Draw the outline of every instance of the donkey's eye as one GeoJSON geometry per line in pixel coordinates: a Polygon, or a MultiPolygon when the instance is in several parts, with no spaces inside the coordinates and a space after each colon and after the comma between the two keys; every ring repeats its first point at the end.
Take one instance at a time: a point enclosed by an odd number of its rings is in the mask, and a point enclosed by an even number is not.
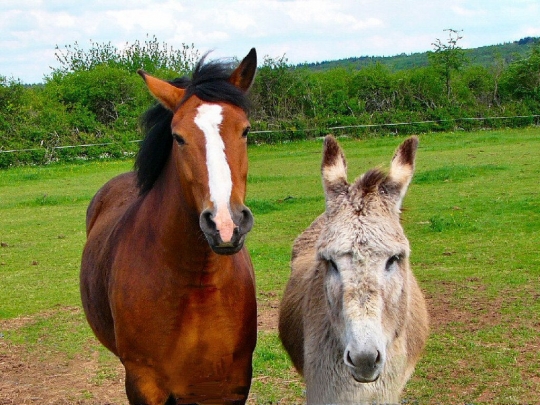
{"type": "Polygon", "coordinates": [[[387,260],[386,264],[385,269],[387,272],[391,271],[395,268],[396,264],[400,262],[402,257],[401,255],[393,255],[387,260]]]}
{"type": "Polygon", "coordinates": [[[331,260],[327,260],[328,266],[328,270],[332,272],[338,273],[338,268],[336,264],[333,260],[329,259],[331,260]]]}
{"type": "Polygon", "coordinates": [[[175,141],[176,141],[178,145],[185,145],[186,142],[185,141],[183,137],[179,135],[175,134],[173,134],[173,137],[175,141]]]}
{"type": "Polygon", "coordinates": [[[242,134],[242,137],[245,137],[243,138],[247,137],[247,136],[250,131],[251,127],[249,127],[249,126],[245,128],[242,134]]]}

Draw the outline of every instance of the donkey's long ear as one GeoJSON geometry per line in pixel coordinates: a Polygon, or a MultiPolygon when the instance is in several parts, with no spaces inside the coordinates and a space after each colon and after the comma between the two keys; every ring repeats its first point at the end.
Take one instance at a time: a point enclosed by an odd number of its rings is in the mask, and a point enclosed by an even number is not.
{"type": "Polygon", "coordinates": [[[250,88],[254,80],[256,70],[257,66],[257,57],[255,48],[252,48],[246,57],[242,61],[239,65],[232,73],[228,81],[243,91],[247,92],[250,88]]]}
{"type": "Polygon", "coordinates": [[[136,71],[144,80],[151,94],[166,108],[174,112],[179,103],[184,95],[184,90],[174,86],[168,82],[154,77],[141,70],[136,71]]]}
{"type": "Polygon", "coordinates": [[[321,170],[322,174],[323,186],[327,203],[339,194],[343,194],[348,190],[347,169],[346,159],[342,150],[335,138],[331,135],[327,135],[324,140],[323,155],[321,170]]]}
{"type": "Polygon", "coordinates": [[[397,149],[392,160],[387,182],[393,186],[389,188],[395,204],[396,210],[399,211],[401,207],[402,202],[413,176],[415,165],[415,161],[416,151],[418,147],[418,139],[416,136],[412,136],[404,141],[397,149]]]}

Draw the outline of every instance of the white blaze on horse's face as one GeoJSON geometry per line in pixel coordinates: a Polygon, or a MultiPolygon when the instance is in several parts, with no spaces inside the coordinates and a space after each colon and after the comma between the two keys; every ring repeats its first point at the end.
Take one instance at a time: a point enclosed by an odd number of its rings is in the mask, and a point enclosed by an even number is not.
{"type": "Polygon", "coordinates": [[[204,134],[205,138],[206,154],[206,164],[208,172],[210,199],[214,205],[215,211],[214,221],[224,243],[231,240],[235,226],[229,209],[229,205],[232,189],[232,184],[231,171],[225,153],[225,146],[220,133],[220,125],[223,119],[222,112],[223,108],[216,104],[203,104],[198,107],[198,111],[194,121],[204,134]]]}

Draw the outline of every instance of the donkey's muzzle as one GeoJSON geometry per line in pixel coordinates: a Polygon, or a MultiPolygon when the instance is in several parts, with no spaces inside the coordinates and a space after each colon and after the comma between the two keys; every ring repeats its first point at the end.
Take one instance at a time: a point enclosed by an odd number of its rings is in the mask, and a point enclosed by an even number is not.
{"type": "Polygon", "coordinates": [[[382,371],[384,364],[384,354],[375,346],[365,346],[360,348],[349,345],[345,351],[344,358],[346,364],[349,368],[353,377],[357,382],[364,383],[368,383],[376,381],[379,377],[382,371]]]}
{"type": "Polygon", "coordinates": [[[232,217],[234,227],[231,237],[224,241],[215,220],[215,214],[213,210],[209,209],[203,211],[200,216],[200,226],[210,246],[215,253],[225,255],[229,255],[237,253],[243,246],[246,235],[252,228],[254,220],[251,211],[243,205],[240,210],[236,210],[232,217]]]}

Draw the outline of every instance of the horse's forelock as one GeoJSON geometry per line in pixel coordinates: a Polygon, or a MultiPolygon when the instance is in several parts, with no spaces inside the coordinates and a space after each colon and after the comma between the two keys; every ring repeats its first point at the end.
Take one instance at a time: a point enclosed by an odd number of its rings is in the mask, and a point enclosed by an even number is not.
{"type": "MultiPolygon", "coordinates": [[[[152,187],[166,164],[172,146],[171,125],[173,114],[158,103],[144,113],[141,120],[141,128],[144,134],[144,138],[135,161],[135,169],[137,173],[137,183],[142,194],[148,192],[152,187]]],[[[180,77],[168,82],[175,86],[186,90],[184,98],[180,105],[193,95],[207,102],[226,102],[241,108],[248,114],[250,105],[247,95],[240,89],[228,82],[233,69],[232,63],[220,61],[205,62],[206,54],[196,65],[191,78],[185,77],[180,77]]]]}
{"type": "Polygon", "coordinates": [[[234,69],[232,63],[224,61],[213,61],[203,64],[206,54],[196,66],[194,70],[191,78],[185,85],[186,93],[183,101],[194,95],[206,102],[226,102],[241,108],[248,114],[250,107],[249,99],[244,92],[229,81],[231,75],[234,69]]]}

